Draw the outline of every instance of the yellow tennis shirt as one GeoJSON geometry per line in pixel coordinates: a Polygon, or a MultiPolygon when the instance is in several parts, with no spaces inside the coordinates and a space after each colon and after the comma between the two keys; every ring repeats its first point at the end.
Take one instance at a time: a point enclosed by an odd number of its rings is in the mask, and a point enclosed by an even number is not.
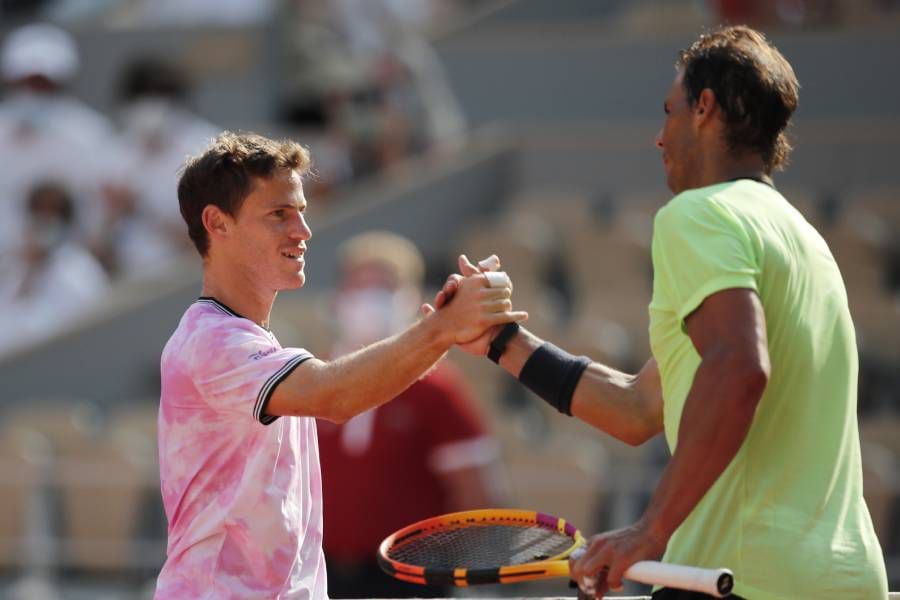
{"type": "Polygon", "coordinates": [[[664,561],[706,567],[729,567],[735,572],[735,593],[751,600],[787,600],[832,598],[877,599],[888,597],[883,556],[864,501],[856,409],[858,362],[854,331],[841,274],[823,238],[775,189],[753,180],[743,179],[679,193],[655,217],[652,251],[654,278],[649,330],[652,350],[659,366],[663,386],[665,435],[671,451],[675,452],[681,413],[701,359],[685,331],[684,320],[711,294],[730,288],[754,289],[761,300],[766,318],[771,375],[748,434],[735,458],[669,541],[664,561]]]}

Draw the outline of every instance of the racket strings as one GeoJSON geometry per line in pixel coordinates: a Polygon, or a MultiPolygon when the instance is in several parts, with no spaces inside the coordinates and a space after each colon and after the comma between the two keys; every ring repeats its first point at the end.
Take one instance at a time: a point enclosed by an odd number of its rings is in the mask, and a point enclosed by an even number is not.
{"type": "Polygon", "coordinates": [[[437,569],[465,568],[470,569],[493,568],[520,564],[543,560],[559,554],[570,548],[574,542],[572,538],[557,531],[537,526],[527,527],[497,524],[481,525],[439,529],[423,534],[389,550],[388,557],[402,563],[437,569]]]}

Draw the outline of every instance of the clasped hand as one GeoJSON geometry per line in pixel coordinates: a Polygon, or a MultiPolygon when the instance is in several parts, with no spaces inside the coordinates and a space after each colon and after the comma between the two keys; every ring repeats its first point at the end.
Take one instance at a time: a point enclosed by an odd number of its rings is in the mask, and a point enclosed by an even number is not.
{"type": "Polygon", "coordinates": [[[433,304],[423,304],[422,313],[426,316],[439,311],[442,316],[447,316],[455,330],[454,342],[467,352],[478,355],[485,355],[491,340],[498,330],[508,322],[527,320],[529,314],[524,311],[513,311],[511,298],[513,289],[512,281],[504,274],[498,272],[500,262],[496,254],[473,265],[465,255],[461,255],[458,261],[460,273],[450,275],[441,290],[436,294],[433,304]]]}

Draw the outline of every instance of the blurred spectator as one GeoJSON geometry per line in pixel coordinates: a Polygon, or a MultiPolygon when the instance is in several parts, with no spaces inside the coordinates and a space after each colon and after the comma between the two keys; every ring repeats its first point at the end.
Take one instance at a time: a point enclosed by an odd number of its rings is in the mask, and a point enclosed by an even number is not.
{"type": "Polygon", "coordinates": [[[102,268],[90,252],[78,242],[74,234],[75,204],[67,189],[57,182],[41,182],[27,195],[26,224],[22,246],[15,251],[8,253],[0,264],[0,353],[53,333],[80,316],[103,294],[109,284],[102,268]]]}
{"type": "Polygon", "coordinates": [[[352,176],[357,179],[389,168],[408,155],[457,141],[466,127],[461,110],[446,81],[434,51],[417,28],[431,22],[431,15],[437,14],[433,3],[412,3],[387,0],[338,0],[331,2],[307,0],[289,3],[283,31],[285,62],[289,66],[283,79],[282,112],[286,118],[297,124],[323,126],[329,131],[328,139],[341,141],[352,166],[352,176]]]}
{"type": "Polygon", "coordinates": [[[75,202],[80,226],[94,217],[99,193],[99,183],[109,171],[114,153],[112,125],[106,118],[66,92],[66,86],[79,68],[78,50],[68,33],[54,26],[46,24],[31,24],[11,32],[3,42],[0,66],[7,94],[0,106],[0,253],[19,244],[24,218],[19,200],[39,181],[51,178],[65,184],[75,202]]]}
{"type": "MultiPolygon", "coordinates": [[[[391,532],[415,521],[450,511],[495,506],[500,498],[488,469],[497,465],[498,445],[486,432],[461,373],[444,361],[431,373],[389,403],[355,417],[341,426],[323,420],[318,421],[325,513],[324,544],[329,576],[329,596],[333,598],[439,596],[447,590],[417,586],[395,580],[380,571],[374,558],[378,544],[391,532]]],[[[379,232],[361,235],[346,242],[341,249],[341,281],[334,305],[338,331],[337,354],[350,351],[397,331],[414,319],[421,300],[421,288],[424,272],[423,259],[411,242],[392,234],[379,232]]]]}
{"type": "Polygon", "coordinates": [[[92,233],[92,246],[109,271],[117,275],[131,276],[166,266],[171,259],[190,245],[179,210],[176,192],[178,170],[187,156],[201,151],[218,132],[214,126],[191,112],[187,104],[189,87],[185,75],[174,65],[161,59],[146,58],[135,61],[126,68],[122,76],[119,93],[122,104],[120,116],[122,129],[116,176],[105,188],[102,215],[97,228],[92,233]]]}

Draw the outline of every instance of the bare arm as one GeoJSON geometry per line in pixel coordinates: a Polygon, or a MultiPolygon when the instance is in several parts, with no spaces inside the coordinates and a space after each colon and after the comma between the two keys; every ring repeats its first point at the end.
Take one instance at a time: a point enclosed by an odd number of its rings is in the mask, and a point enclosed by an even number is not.
{"type": "MultiPolygon", "coordinates": [[[[571,408],[573,416],[629,444],[638,445],[662,431],[662,397],[656,361],[651,358],[637,375],[627,374],[593,361],[579,381],[574,394],[571,408]]],[[[543,344],[543,340],[523,328],[510,342],[500,359],[500,365],[517,378],[524,364],[535,350],[543,344]]]]}
{"type": "Polygon", "coordinates": [[[767,385],[770,369],[764,312],[760,300],[754,291],[746,289],[728,289],[711,296],[687,320],[688,334],[702,359],[697,371],[682,413],[676,450],[663,475],[644,517],[660,537],[668,538],[688,515],[731,462],[741,446],[750,428],[759,402],[767,385]]]}
{"type": "Polygon", "coordinates": [[[511,311],[510,287],[489,288],[485,277],[480,274],[461,282],[457,299],[442,310],[430,314],[404,331],[349,355],[330,362],[312,359],[300,365],[275,389],[266,409],[266,414],[321,417],[339,423],[395,397],[428,370],[455,343],[464,343],[476,338],[489,328],[503,323],[527,318],[527,313],[511,311]]]}
{"type": "MultiPolygon", "coordinates": [[[[744,441],[767,383],[770,370],[764,312],[756,292],[746,289],[728,289],[712,295],[686,320],[688,333],[701,359],[683,410],[676,449],[642,518],[633,526],[592,537],[587,554],[572,564],[574,577],[595,576],[605,564],[609,566],[607,584],[613,588],[620,586],[622,573],[637,560],[659,557],[672,534],[690,513],[731,462],[744,441]]],[[[597,587],[597,597],[601,597],[608,585],[602,584],[597,587]]]]}
{"type": "MultiPolygon", "coordinates": [[[[661,432],[663,427],[662,394],[658,370],[655,360],[651,358],[636,376],[627,374],[593,361],[579,381],[572,400],[571,409],[573,416],[629,444],[638,445],[661,432]]],[[[500,360],[500,365],[517,379],[529,356],[545,342],[525,329],[520,327],[519,333],[510,339],[500,360]]],[[[459,260],[460,273],[467,275],[500,268],[499,258],[493,256],[475,266],[463,255],[459,260]]],[[[478,339],[460,347],[468,353],[484,356],[487,352],[488,344],[500,328],[496,327],[478,339]]],[[[451,275],[435,299],[435,306],[439,307],[453,297],[462,278],[458,275],[451,275]]]]}

